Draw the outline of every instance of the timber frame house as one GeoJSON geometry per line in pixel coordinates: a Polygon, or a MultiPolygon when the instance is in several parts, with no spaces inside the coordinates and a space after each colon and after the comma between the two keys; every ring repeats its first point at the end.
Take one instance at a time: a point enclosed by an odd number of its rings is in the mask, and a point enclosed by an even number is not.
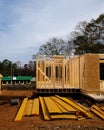
{"type": "Polygon", "coordinates": [[[104,66],[104,55],[102,54],[84,54],[84,55],[73,57],[75,58],[70,58],[69,56],[59,55],[52,55],[54,56],[46,55],[37,55],[36,58],[36,89],[40,89],[44,90],[45,89],[49,90],[54,90],[58,89],[59,91],[61,90],[65,90],[65,92],[69,91],[69,90],[73,91],[75,88],[77,91],[80,90],[87,93],[104,93],[104,79],[99,79],[101,78],[100,73],[101,69],[100,68],[100,64],[103,64],[104,66]]]}

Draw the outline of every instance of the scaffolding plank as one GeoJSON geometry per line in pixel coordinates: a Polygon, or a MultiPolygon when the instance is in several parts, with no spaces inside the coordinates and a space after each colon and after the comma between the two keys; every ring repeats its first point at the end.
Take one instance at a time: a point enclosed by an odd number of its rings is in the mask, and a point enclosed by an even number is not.
{"type": "Polygon", "coordinates": [[[69,114],[68,110],[67,110],[63,107],[61,107],[63,106],[55,102],[59,108],[61,112],[65,114],[65,113],[69,114]]]}
{"type": "Polygon", "coordinates": [[[43,115],[45,120],[51,120],[51,118],[47,107],[43,97],[39,97],[39,99],[42,109],[43,115]]]}
{"type": "Polygon", "coordinates": [[[102,119],[104,119],[104,115],[102,115],[99,111],[98,112],[95,108],[91,107],[91,111],[101,118],[102,119]]]}
{"type": "Polygon", "coordinates": [[[16,121],[20,121],[22,119],[25,107],[28,100],[28,98],[24,98],[24,99],[21,106],[20,107],[15,119],[13,120],[16,121]]]}
{"type": "Polygon", "coordinates": [[[54,119],[52,120],[57,119],[75,119],[76,121],[77,117],[74,115],[63,114],[61,115],[51,115],[51,119],[54,119]]]}
{"type": "Polygon", "coordinates": [[[100,109],[101,108],[96,105],[92,105],[93,108],[95,109],[104,116],[104,111],[100,109]]]}
{"type": "Polygon", "coordinates": [[[59,108],[53,100],[49,97],[44,97],[45,102],[47,106],[48,110],[50,114],[55,113],[62,113],[59,108]],[[54,107],[53,108],[53,106],[54,106],[54,107]]]}
{"type": "Polygon", "coordinates": [[[36,97],[33,101],[33,105],[31,114],[34,115],[39,115],[39,99],[37,98],[36,97]]]}
{"type": "Polygon", "coordinates": [[[28,100],[28,105],[27,112],[27,116],[30,116],[32,111],[33,101],[34,100],[28,100]]]}
{"type": "Polygon", "coordinates": [[[57,97],[64,101],[65,102],[69,104],[74,108],[79,111],[84,115],[87,117],[85,118],[93,118],[93,115],[92,117],[91,113],[84,109],[76,103],[74,102],[76,101],[69,100],[69,99],[65,97],[55,96],[57,97]]]}
{"type": "Polygon", "coordinates": [[[28,100],[24,111],[24,116],[30,116],[32,112],[33,100],[28,100]]]}
{"type": "Polygon", "coordinates": [[[68,113],[74,113],[75,115],[76,112],[77,111],[68,104],[56,97],[51,97],[57,104],[61,105],[64,109],[68,111],[68,113]]]}

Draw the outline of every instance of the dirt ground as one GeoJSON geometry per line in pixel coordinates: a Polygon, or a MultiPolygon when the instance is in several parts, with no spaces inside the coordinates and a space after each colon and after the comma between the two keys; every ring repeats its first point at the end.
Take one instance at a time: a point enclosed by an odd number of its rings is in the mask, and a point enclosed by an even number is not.
{"type": "Polygon", "coordinates": [[[104,120],[101,119],[94,114],[92,113],[94,117],[93,119],[89,119],[79,120],[59,120],[49,121],[45,121],[41,119],[41,116],[37,117],[36,116],[32,117],[23,117],[21,121],[17,122],[14,122],[14,119],[19,108],[19,105],[11,105],[10,103],[10,99],[13,98],[17,98],[17,97],[22,101],[21,95],[23,96],[24,94],[24,97],[27,96],[31,95],[32,91],[28,92],[28,93],[25,91],[19,92],[21,93],[15,91],[11,91],[11,92],[6,91],[2,93],[2,96],[0,96],[0,130],[104,130],[104,120]],[[14,93],[13,95],[11,94],[14,93]]]}

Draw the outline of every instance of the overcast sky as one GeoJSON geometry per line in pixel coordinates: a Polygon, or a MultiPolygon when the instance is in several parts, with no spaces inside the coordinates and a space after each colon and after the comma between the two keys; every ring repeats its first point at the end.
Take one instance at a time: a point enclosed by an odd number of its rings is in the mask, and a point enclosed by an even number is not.
{"type": "Polygon", "coordinates": [[[21,61],[22,63],[26,63],[30,60],[32,59],[32,55],[37,53],[38,50],[40,46],[41,45],[47,42],[49,39],[54,37],[66,39],[71,32],[74,31],[75,26],[81,21],[85,21],[85,20],[89,22],[92,19],[97,19],[100,14],[104,13],[104,0],[0,0],[0,61],[7,59],[11,60],[12,62],[21,61]]]}

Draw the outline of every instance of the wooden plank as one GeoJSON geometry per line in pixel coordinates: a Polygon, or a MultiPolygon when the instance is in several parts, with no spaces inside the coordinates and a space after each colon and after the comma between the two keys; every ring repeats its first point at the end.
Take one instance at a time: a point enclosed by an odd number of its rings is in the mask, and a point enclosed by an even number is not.
{"type": "Polygon", "coordinates": [[[57,97],[67,103],[71,106],[78,111],[79,111],[87,118],[93,118],[93,115],[92,117],[91,113],[84,109],[76,103],[74,101],[70,100],[69,99],[64,97],[56,96],[57,97]]]}
{"type": "Polygon", "coordinates": [[[71,113],[75,114],[77,110],[75,109],[71,106],[58,98],[53,96],[53,97],[50,98],[54,100],[53,101],[60,105],[67,111],[69,112],[67,113],[71,113]]]}
{"type": "Polygon", "coordinates": [[[92,108],[96,109],[98,112],[102,114],[103,117],[104,115],[104,111],[100,109],[101,108],[96,105],[92,105],[92,108]]]}
{"type": "Polygon", "coordinates": [[[51,82],[52,82],[45,74],[40,68],[39,66],[38,69],[40,72],[45,78],[46,79],[51,82]]]}
{"type": "Polygon", "coordinates": [[[29,101],[28,99],[28,105],[27,112],[27,116],[30,116],[32,111],[33,102],[34,101],[30,99],[29,101]]]}
{"type": "Polygon", "coordinates": [[[72,119],[76,120],[78,118],[74,115],[63,114],[61,115],[51,115],[51,119],[53,120],[58,119],[72,119]]]}
{"type": "Polygon", "coordinates": [[[62,113],[59,108],[53,100],[49,97],[44,97],[45,102],[47,106],[47,107],[50,114],[56,113],[54,114],[58,113],[62,113]],[[53,108],[53,106],[54,106],[54,107],[53,108]]]}
{"type": "Polygon", "coordinates": [[[31,100],[28,100],[24,111],[24,115],[26,116],[30,116],[32,112],[33,100],[29,99],[31,100]]]}
{"type": "Polygon", "coordinates": [[[33,103],[31,115],[37,115],[38,117],[39,113],[39,99],[37,98],[36,97],[33,101],[33,103]]]}
{"type": "Polygon", "coordinates": [[[39,97],[39,99],[42,109],[43,115],[45,120],[51,120],[51,118],[47,107],[43,97],[39,97]]]}
{"type": "Polygon", "coordinates": [[[25,107],[28,100],[28,98],[24,98],[24,99],[21,106],[20,107],[15,119],[13,120],[16,121],[21,121],[21,119],[22,119],[25,107]]]}
{"type": "Polygon", "coordinates": [[[98,111],[92,107],[90,108],[92,112],[93,112],[102,119],[104,119],[104,115],[103,115],[98,111]]]}
{"type": "Polygon", "coordinates": [[[70,114],[68,110],[67,110],[60,104],[56,103],[58,107],[62,113],[63,114],[70,114]]]}

